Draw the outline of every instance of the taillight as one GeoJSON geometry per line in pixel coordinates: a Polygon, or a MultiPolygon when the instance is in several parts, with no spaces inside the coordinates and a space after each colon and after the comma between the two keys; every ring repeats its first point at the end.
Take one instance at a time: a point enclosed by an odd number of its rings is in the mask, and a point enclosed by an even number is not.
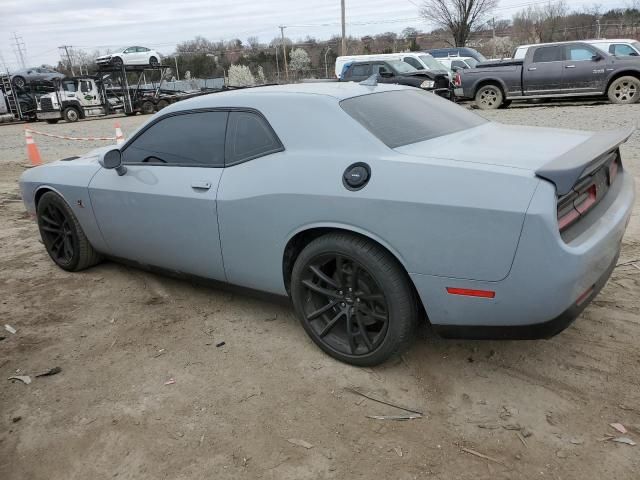
{"type": "Polygon", "coordinates": [[[560,232],[564,231],[595,205],[597,198],[597,186],[591,183],[587,188],[580,192],[574,191],[558,200],[557,215],[559,228],[560,232]]]}
{"type": "Polygon", "coordinates": [[[456,72],[454,79],[454,86],[459,87],[461,86],[461,77],[459,72],[456,72]]]}

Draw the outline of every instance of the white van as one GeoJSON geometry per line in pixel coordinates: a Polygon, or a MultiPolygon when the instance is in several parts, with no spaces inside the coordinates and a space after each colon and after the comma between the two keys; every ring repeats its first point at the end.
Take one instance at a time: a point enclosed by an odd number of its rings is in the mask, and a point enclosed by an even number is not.
{"type": "Polygon", "coordinates": [[[423,52],[406,52],[404,53],[380,54],[363,55],[343,56],[337,57],[335,67],[335,74],[338,79],[340,78],[345,65],[357,61],[388,60],[402,60],[418,70],[429,70],[447,72],[451,78],[450,72],[441,64],[430,55],[423,52]]]}

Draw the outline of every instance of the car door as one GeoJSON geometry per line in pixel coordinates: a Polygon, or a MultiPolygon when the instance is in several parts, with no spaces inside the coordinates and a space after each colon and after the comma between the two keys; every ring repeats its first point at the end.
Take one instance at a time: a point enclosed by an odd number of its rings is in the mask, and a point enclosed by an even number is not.
{"type": "Polygon", "coordinates": [[[380,83],[397,83],[397,78],[395,74],[387,64],[383,62],[372,63],[372,68],[371,73],[377,75],[377,81],[380,83]]]}
{"type": "Polygon", "coordinates": [[[563,66],[562,62],[564,51],[562,46],[552,46],[538,47],[527,52],[527,58],[531,59],[529,62],[525,59],[523,75],[523,89],[526,95],[538,95],[555,94],[561,92],[561,85],[563,66]]]}
{"type": "Polygon", "coordinates": [[[565,52],[565,59],[563,63],[562,90],[566,93],[591,93],[600,92],[604,90],[606,60],[604,57],[604,53],[600,53],[596,48],[582,44],[569,44],[564,46],[565,52]]]}
{"type": "Polygon", "coordinates": [[[216,110],[182,112],[161,117],[141,131],[122,148],[122,158],[127,171],[120,177],[114,170],[100,169],[90,182],[89,191],[94,214],[111,255],[166,269],[218,280],[225,280],[217,218],[216,195],[224,164],[224,142],[228,112],[216,110]]]}
{"type": "Polygon", "coordinates": [[[136,47],[129,47],[123,51],[123,56],[122,54],[124,64],[129,64],[129,65],[138,63],[137,62],[137,56],[136,47]]]}
{"type": "Polygon", "coordinates": [[[137,62],[141,64],[148,64],[149,53],[149,49],[144,47],[138,47],[136,48],[137,52],[136,54],[137,58],[137,62]]]}

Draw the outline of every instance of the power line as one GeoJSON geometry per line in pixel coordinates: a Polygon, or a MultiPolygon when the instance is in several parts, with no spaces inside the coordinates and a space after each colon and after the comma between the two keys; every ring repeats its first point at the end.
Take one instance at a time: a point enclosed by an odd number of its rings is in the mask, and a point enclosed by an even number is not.
{"type": "Polygon", "coordinates": [[[26,50],[26,46],[21,36],[18,36],[16,32],[13,32],[14,42],[14,52],[16,56],[16,59],[23,69],[26,68],[25,62],[26,50]]]}

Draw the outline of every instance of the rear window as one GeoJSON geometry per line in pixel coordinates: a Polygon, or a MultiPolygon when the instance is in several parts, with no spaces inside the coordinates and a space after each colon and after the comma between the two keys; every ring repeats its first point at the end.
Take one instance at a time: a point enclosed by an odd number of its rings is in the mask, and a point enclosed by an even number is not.
{"type": "Polygon", "coordinates": [[[477,126],[488,121],[467,110],[433,94],[416,89],[405,89],[364,95],[343,100],[340,104],[343,110],[389,147],[394,148],[427,140],[477,126]]]}

